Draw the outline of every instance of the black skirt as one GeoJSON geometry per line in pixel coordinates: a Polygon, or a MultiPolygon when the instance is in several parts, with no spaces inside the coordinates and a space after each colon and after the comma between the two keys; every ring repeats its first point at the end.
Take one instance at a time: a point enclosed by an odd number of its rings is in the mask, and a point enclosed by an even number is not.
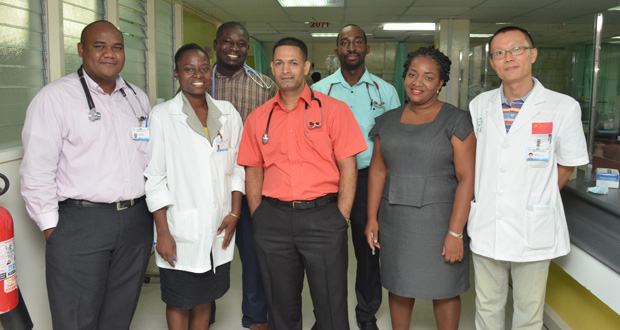
{"type": "Polygon", "coordinates": [[[165,268],[160,268],[161,293],[162,301],[170,306],[183,309],[191,309],[199,305],[214,301],[222,297],[228,290],[230,286],[230,261],[217,267],[214,273],[213,269],[204,273],[195,273],[165,268]]]}

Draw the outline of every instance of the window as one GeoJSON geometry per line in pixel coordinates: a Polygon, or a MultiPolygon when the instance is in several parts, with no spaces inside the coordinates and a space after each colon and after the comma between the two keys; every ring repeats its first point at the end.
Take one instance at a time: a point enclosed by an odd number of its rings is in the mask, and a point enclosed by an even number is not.
{"type": "Polygon", "coordinates": [[[65,75],[75,71],[80,67],[82,61],[77,52],[77,42],[79,44],[81,32],[86,25],[95,21],[103,19],[104,15],[104,6],[101,0],[63,0],[63,25],[64,43],[65,65],[65,75]]]}
{"type": "Polygon", "coordinates": [[[174,95],[174,77],[173,73],[174,67],[174,43],[173,6],[164,0],[158,0],[156,3],[156,40],[157,52],[156,56],[157,66],[157,98],[161,98],[165,100],[171,99],[174,95]]]}
{"type": "Polygon", "coordinates": [[[120,0],[119,5],[120,29],[124,36],[125,50],[125,65],[122,73],[122,77],[129,82],[136,85],[148,93],[146,65],[147,45],[146,6],[146,2],[139,0],[120,0]]]}
{"type": "Polygon", "coordinates": [[[0,107],[0,150],[21,146],[21,133],[27,107],[32,99],[45,83],[44,46],[44,39],[43,12],[40,0],[0,0],[0,53],[0,98],[1,102],[0,107]]]}

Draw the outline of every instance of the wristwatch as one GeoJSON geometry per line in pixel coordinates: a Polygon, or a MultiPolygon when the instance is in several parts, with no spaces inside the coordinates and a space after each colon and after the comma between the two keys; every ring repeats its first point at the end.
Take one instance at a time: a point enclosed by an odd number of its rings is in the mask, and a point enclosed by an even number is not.
{"type": "Polygon", "coordinates": [[[448,233],[458,239],[461,240],[463,239],[463,234],[457,234],[456,232],[449,230],[448,233]]]}

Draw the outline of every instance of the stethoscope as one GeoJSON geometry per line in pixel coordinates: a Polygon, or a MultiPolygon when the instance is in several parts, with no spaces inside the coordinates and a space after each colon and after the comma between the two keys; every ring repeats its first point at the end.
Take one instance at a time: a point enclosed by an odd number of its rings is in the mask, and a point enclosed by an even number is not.
{"type": "MultiPolygon", "coordinates": [[[[273,87],[273,83],[269,84],[263,79],[261,77],[256,71],[246,64],[244,64],[243,68],[245,72],[246,75],[251,79],[260,87],[264,89],[270,89],[273,87]]],[[[215,75],[217,63],[213,65],[212,72],[212,82],[216,81],[215,80],[215,75]]],[[[212,83],[212,95],[215,95],[215,84],[212,83]]]]}
{"type": "MultiPolygon", "coordinates": [[[[101,113],[97,111],[83,74],[83,68],[81,65],[77,72],[82,86],[86,96],[87,101],[89,106],[89,110],[88,117],[91,122],[94,122],[101,119],[101,113]]],[[[138,116],[136,111],[132,103],[128,99],[126,94],[122,87],[120,91],[123,97],[126,99],[130,106],[139,123],[146,120],[148,122],[148,116],[138,116]]],[[[135,91],[127,81],[123,79],[127,87],[132,91],[135,98],[137,100],[145,115],[148,115],[146,111],[138,99],[135,91]]],[[[148,127],[148,124],[145,125],[148,127]]]]}
{"type": "MultiPolygon", "coordinates": [[[[366,84],[368,96],[370,100],[370,106],[371,110],[375,110],[372,106],[378,107],[382,107],[385,103],[382,98],[382,97],[379,86],[378,85],[375,81],[372,81],[376,88],[377,88],[377,92],[379,96],[380,100],[380,102],[374,101],[370,94],[369,89],[369,84],[367,81],[366,84]]],[[[329,97],[332,90],[334,84],[339,84],[337,83],[332,83],[327,94],[329,97]]]]}
{"type": "MultiPolygon", "coordinates": [[[[314,100],[318,103],[320,109],[321,117],[321,122],[308,122],[308,118],[307,114],[308,110],[308,103],[305,104],[305,120],[307,128],[311,130],[318,127],[321,127],[323,123],[323,113],[322,104],[320,100],[314,96],[313,90],[310,90],[311,96],[310,102],[314,100]]],[[[269,140],[268,132],[272,116],[276,103],[274,103],[270,112],[266,126],[265,132],[262,138],[262,144],[266,144],[269,140]]]]}

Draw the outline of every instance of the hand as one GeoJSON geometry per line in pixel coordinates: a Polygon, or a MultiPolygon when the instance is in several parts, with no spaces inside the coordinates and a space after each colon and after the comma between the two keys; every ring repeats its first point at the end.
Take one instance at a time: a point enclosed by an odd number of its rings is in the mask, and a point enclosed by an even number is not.
{"type": "Polygon", "coordinates": [[[443,255],[446,263],[447,262],[453,263],[457,261],[462,261],[464,255],[463,240],[459,240],[459,239],[447,233],[443,243],[442,257],[443,255]]]}
{"type": "Polygon", "coordinates": [[[53,231],[54,231],[55,227],[51,228],[49,228],[43,231],[43,232],[45,236],[46,240],[48,240],[53,231]]]}
{"type": "Polygon", "coordinates": [[[374,255],[375,248],[381,248],[378,238],[379,226],[377,221],[375,220],[368,220],[367,223],[365,231],[365,235],[367,239],[367,242],[369,245],[374,255]]]}
{"type": "Polygon", "coordinates": [[[157,239],[156,248],[157,253],[166,261],[173,267],[175,267],[175,263],[178,259],[176,248],[176,243],[173,237],[169,234],[158,235],[157,239]]]}
{"type": "Polygon", "coordinates": [[[238,220],[239,219],[235,217],[230,215],[227,215],[222,222],[222,223],[218,229],[217,234],[217,235],[221,234],[222,231],[225,230],[225,234],[224,239],[222,246],[223,249],[227,249],[232,239],[235,232],[236,227],[238,220]]]}

